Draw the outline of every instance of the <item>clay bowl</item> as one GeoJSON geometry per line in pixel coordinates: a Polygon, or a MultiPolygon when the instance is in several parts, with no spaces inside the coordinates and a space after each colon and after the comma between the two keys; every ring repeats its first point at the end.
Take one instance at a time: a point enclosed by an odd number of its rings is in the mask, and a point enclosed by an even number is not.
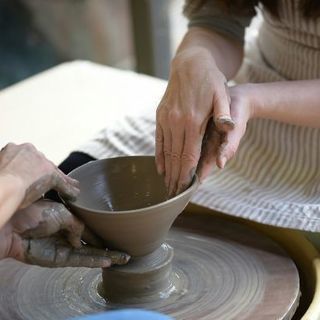
{"type": "Polygon", "coordinates": [[[127,156],[94,161],[86,164],[72,171],[69,175],[80,182],[80,194],[75,202],[67,203],[72,212],[76,215],[93,231],[104,240],[106,247],[126,252],[132,256],[142,256],[152,252],[164,242],[167,233],[175,219],[184,209],[198,185],[198,180],[196,176],[189,189],[169,200],[163,177],[157,174],[154,156],[127,156]]]}

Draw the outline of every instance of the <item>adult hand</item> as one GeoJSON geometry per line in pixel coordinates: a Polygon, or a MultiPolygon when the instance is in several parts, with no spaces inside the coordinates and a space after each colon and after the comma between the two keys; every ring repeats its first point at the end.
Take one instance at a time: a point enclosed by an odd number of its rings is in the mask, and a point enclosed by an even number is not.
{"type": "MultiPolygon", "coordinates": [[[[169,83],[163,98],[157,110],[156,131],[156,163],[159,174],[164,174],[170,196],[180,192],[188,187],[197,169],[201,153],[203,139],[208,123],[214,119],[214,124],[219,132],[226,132],[233,128],[233,122],[230,115],[229,98],[226,88],[226,79],[216,65],[212,55],[207,50],[191,49],[180,52],[174,59],[172,63],[169,83]]],[[[216,160],[214,153],[207,152],[204,161],[206,167],[212,167],[216,160]]],[[[206,146],[207,150],[215,149],[216,142],[212,139],[208,139],[206,146]]],[[[200,178],[204,178],[203,174],[200,178]]]]}
{"type": "Polygon", "coordinates": [[[77,181],[65,175],[51,162],[31,144],[27,144],[17,145],[10,143],[3,148],[0,153],[0,174],[3,176],[8,176],[12,177],[17,181],[16,185],[22,189],[24,193],[24,198],[19,208],[25,208],[37,200],[45,193],[51,189],[54,189],[59,192],[67,198],[71,200],[77,196],[79,192],[77,181]]]}
{"type": "Polygon", "coordinates": [[[100,246],[100,240],[93,235],[88,229],[61,204],[46,200],[41,200],[28,207],[17,212],[5,226],[0,231],[0,259],[10,257],[28,263],[48,267],[108,267],[113,264],[123,264],[127,263],[130,257],[126,254],[115,251],[109,251],[86,245],[81,242],[82,237],[87,242],[96,246],[100,246]]]}

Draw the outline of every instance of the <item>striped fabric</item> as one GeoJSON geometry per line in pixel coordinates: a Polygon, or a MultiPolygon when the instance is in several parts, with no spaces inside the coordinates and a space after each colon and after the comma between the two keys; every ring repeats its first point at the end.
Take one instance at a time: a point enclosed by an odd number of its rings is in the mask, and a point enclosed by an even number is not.
{"type": "MultiPolygon", "coordinates": [[[[249,122],[247,131],[236,156],[223,170],[214,169],[211,175],[199,189],[193,199],[194,203],[228,214],[245,218],[267,224],[316,232],[320,232],[320,130],[289,125],[274,121],[258,119],[249,122]]],[[[320,21],[306,21],[297,9],[298,0],[280,0],[280,19],[276,19],[262,9],[263,21],[257,39],[248,46],[245,60],[238,78],[247,82],[258,82],[320,78],[320,21]]],[[[81,147],[81,151],[98,158],[111,157],[121,155],[154,154],[155,106],[134,117],[121,119],[111,127],[104,130],[94,139],[81,147]]]]}

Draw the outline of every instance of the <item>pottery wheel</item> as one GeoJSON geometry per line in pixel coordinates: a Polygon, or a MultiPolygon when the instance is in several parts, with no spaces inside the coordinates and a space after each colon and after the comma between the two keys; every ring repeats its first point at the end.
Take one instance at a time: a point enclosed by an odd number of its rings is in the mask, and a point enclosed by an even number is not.
{"type": "MultiPolygon", "coordinates": [[[[157,310],[179,319],[212,319],[219,320],[238,319],[291,319],[298,304],[299,296],[299,276],[295,265],[282,249],[268,238],[243,225],[211,216],[201,215],[188,215],[184,214],[177,219],[167,238],[167,243],[174,247],[173,270],[172,276],[175,284],[172,290],[156,301],[134,306],[157,310]]],[[[0,262],[0,319],[5,320],[36,319],[47,320],[60,320],[83,314],[99,312],[114,308],[127,307],[106,303],[97,290],[101,282],[101,269],[78,268],[52,269],[29,266],[9,259],[0,262]]]]}

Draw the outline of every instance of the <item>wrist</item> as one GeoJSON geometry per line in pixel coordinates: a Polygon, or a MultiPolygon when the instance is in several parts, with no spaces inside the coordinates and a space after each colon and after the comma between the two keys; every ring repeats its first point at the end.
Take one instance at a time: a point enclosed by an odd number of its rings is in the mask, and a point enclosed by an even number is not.
{"type": "Polygon", "coordinates": [[[216,66],[215,60],[213,55],[212,54],[209,49],[199,46],[190,46],[192,47],[182,48],[180,49],[172,60],[171,65],[171,67],[177,67],[181,65],[185,65],[187,63],[198,61],[196,62],[200,63],[198,62],[206,63],[206,65],[211,65],[216,66]]]}
{"type": "Polygon", "coordinates": [[[210,91],[214,86],[214,84],[217,80],[226,81],[224,75],[218,68],[216,64],[214,59],[209,50],[202,48],[189,48],[179,52],[173,60],[171,65],[169,81],[175,79],[175,81],[181,83],[183,87],[192,84],[198,88],[201,84],[210,84],[210,91]]]}
{"type": "Polygon", "coordinates": [[[266,103],[268,97],[265,96],[263,88],[264,88],[263,84],[255,83],[250,83],[246,85],[248,90],[248,100],[250,105],[251,113],[251,118],[265,118],[267,117],[267,113],[266,106],[269,106],[266,103]]]}
{"type": "Polygon", "coordinates": [[[178,54],[183,51],[191,49],[200,53],[210,56],[220,71],[224,74],[227,79],[232,79],[238,71],[242,62],[243,56],[243,45],[236,41],[219,33],[209,29],[200,27],[191,27],[185,36],[178,50],[178,54]]]}
{"type": "Polygon", "coordinates": [[[252,83],[247,83],[245,84],[240,84],[229,88],[232,100],[235,99],[239,101],[240,100],[242,105],[246,105],[246,112],[248,120],[250,119],[259,117],[259,108],[258,104],[260,103],[256,96],[255,91],[256,93],[256,84],[252,83]]]}

